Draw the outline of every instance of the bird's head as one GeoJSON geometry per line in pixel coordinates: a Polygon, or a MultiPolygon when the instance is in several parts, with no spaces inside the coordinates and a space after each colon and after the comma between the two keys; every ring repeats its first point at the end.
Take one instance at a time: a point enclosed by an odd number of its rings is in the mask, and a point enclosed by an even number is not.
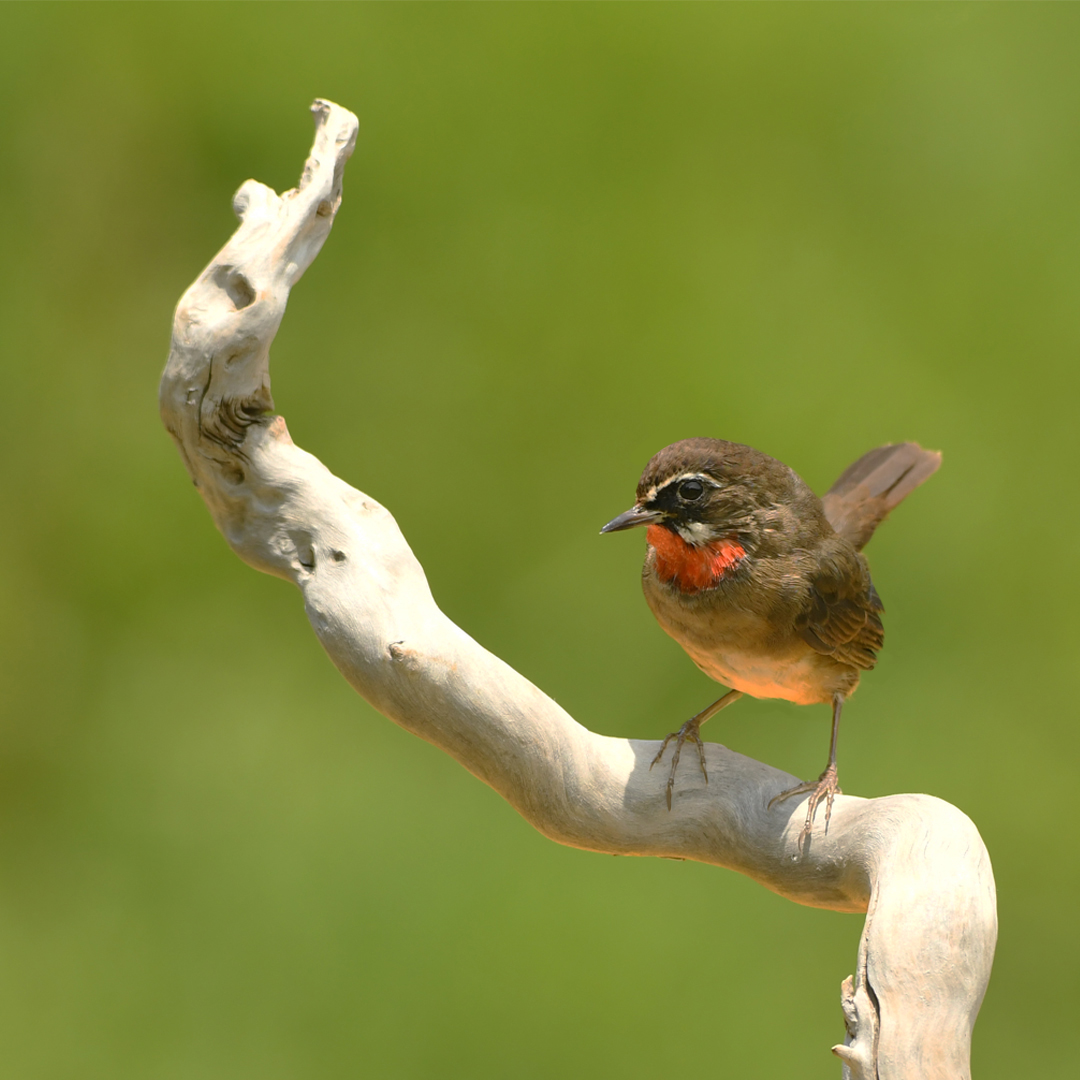
{"type": "Polygon", "coordinates": [[[647,465],[639,481],[635,505],[606,524],[600,532],[609,533],[645,525],[651,553],[646,562],[660,579],[688,594],[711,589],[728,579],[752,557],[768,556],[782,546],[803,543],[803,521],[812,527],[827,528],[818,500],[791,468],[745,445],[701,437],[675,443],[660,451],[647,465]]]}
{"type": "MultiPolygon", "coordinates": [[[[794,474],[779,462],[747,446],[715,439],[697,438],[671,444],[653,457],[641,475],[635,505],[606,524],[600,532],[608,533],[640,526],[658,526],[678,536],[686,545],[702,549],[722,538],[753,539],[758,511],[783,498],[794,474]]],[[[651,532],[650,541],[658,534],[651,532]]]]}

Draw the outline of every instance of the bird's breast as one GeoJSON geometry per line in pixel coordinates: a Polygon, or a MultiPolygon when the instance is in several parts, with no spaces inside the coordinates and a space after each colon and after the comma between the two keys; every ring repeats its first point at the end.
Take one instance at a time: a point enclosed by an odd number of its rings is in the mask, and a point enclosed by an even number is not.
{"type": "Polygon", "coordinates": [[[652,544],[643,569],[643,588],[647,601],[662,629],[682,646],[694,663],[712,679],[757,698],[778,698],[802,704],[830,702],[834,693],[850,694],[858,680],[858,671],[812,650],[797,631],[785,604],[744,574],[727,571],[709,587],[684,590],[677,575],[670,575],[661,550],[652,544]]]}

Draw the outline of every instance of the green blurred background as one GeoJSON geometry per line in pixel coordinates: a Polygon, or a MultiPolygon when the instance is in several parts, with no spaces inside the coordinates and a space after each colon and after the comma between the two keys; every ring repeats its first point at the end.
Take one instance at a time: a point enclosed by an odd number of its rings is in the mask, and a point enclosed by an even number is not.
{"type": "MultiPolygon", "coordinates": [[[[711,699],[713,687],[657,628],[638,591],[642,536],[599,537],[598,526],[629,505],[640,467],[666,442],[703,433],[748,442],[792,464],[819,491],[866,448],[904,438],[945,450],[945,468],[895,515],[868,550],[887,609],[888,646],[846,713],[840,772],[849,793],[929,792],[960,805],[979,825],[996,865],[1002,926],[995,973],[974,1039],[977,1078],[1073,1076],[1078,986],[1075,697],[1080,207],[1080,7],[1067,5],[5,5],[0,9],[1,187],[6,208],[0,346],[4,382],[0,776],[0,1071],[4,1078],[646,1077],[672,1075],[836,1078],[840,980],[853,970],[862,918],[796,907],[738,876],[701,865],[595,856],[550,844],[450,759],[388,723],[350,691],[318,648],[293,589],[242,566],[216,533],[157,418],[156,389],[176,300],[232,231],[231,194],[250,175],[281,190],[295,183],[311,139],[310,100],[325,95],[358,112],[362,129],[333,236],[295,293],[274,350],[274,393],[296,440],[396,514],[446,612],[596,731],[656,739],[711,699]]],[[[708,737],[805,777],[819,772],[827,749],[828,710],[749,700],[709,726],[708,737]]]]}

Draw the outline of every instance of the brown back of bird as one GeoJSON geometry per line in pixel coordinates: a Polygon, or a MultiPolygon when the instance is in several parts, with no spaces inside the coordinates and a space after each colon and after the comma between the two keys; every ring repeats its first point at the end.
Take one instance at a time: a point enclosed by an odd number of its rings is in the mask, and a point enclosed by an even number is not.
{"type": "Polygon", "coordinates": [[[942,458],[941,452],[925,450],[915,443],[908,442],[882,446],[868,452],[847,468],[822,499],[826,516],[835,531],[846,538],[860,551],[868,542],[876,528],[892,509],[939,468],[942,458]]]}

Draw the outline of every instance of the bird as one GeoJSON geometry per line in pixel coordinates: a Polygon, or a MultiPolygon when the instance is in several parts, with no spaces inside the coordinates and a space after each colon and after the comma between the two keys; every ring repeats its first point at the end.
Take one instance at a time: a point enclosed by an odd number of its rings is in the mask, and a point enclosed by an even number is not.
{"type": "Polygon", "coordinates": [[[825,833],[839,788],[836,756],[841,712],[864,672],[873,668],[884,640],[883,607],[862,549],[889,512],[940,467],[942,455],[911,442],[881,445],[854,461],[821,499],[788,465],[747,445],[711,438],[688,438],[663,448],[648,462],[638,483],[634,505],[602,527],[604,534],[645,526],[647,547],[641,580],[646,601],[664,631],[677,641],[702,672],[730,689],[665,739],[652,764],[659,764],[672,740],[675,744],[665,795],[669,811],[681,749],[687,741],[696,744],[703,775],[709,781],[700,729],[706,721],[744,695],[832,706],[832,725],[828,763],[818,779],[778,793],[768,808],[799,794],[810,794],[801,842],[809,838],[820,802],[825,801],[825,833]]]}

